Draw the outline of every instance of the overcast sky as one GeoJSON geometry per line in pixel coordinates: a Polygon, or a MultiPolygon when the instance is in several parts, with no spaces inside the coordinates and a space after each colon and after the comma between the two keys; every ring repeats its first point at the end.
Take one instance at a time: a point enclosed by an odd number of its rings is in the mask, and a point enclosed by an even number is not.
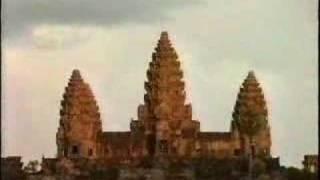
{"type": "Polygon", "coordinates": [[[168,31],[182,63],[187,89],[188,100],[193,106],[193,118],[201,121],[201,129],[205,131],[228,131],[233,108],[239,88],[249,70],[254,70],[264,92],[269,110],[272,135],[272,155],[281,157],[281,164],[300,166],[304,154],[318,153],[318,123],[317,100],[318,92],[317,11],[317,0],[188,0],[108,0],[104,1],[96,0],[3,0],[2,24],[4,30],[2,36],[2,94],[2,155],[21,155],[25,160],[38,159],[43,155],[54,158],[56,151],[55,136],[59,120],[59,110],[63,92],[73,69],[79,68],[85,80],[90,84],[99,106],[102,117],[104,130],[128,130],[130,118],[136,118],[137,106],[143,102],[144,91],[143,86],[152,52],[162,30],[168,31]]]}

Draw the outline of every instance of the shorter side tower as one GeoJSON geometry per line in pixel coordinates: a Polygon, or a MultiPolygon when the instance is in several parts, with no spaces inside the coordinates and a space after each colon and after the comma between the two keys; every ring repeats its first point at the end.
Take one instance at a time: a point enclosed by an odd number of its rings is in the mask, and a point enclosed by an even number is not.
{"type": "Polygon", "coordinates": [[[80,74],[80,70],[73,70],[70,80],[63,96],[63,100],[61,101],[60,120],[60,124],[58,129],[57,136],[58,158],[64,157],[71,158],[97,158],[99,155],[99,138],[102,133],[101,123],[99,110],[95,100],[92,92],[88,84],[84,82],[80,74]]]}
{"type": "MultiPolygon", "coordinates": [[[[247,76],[242,85],[238,94],[236,102],[232,116],[233,118],[231,125],[231,130],[233,134],[239,134],[238,138],[240,143],[240,153],[245,155],[250,153],[250,147],[255,155],[270,156],[271,141],[270,132],[270,128],[268,122],[268,112],[262,89],[259,84],[255,76],[253,71],[250,71],[247,76]],[[254,137],[252,144],[250,146],[249,138],[245,133],[241,133],[240,129],[239,124],[247,122],[257,123],[257,119],[253,118],[261,118],[267,122],[259,131],[254,137]]],[[[250,131],[255,125],[251,124],[248,129],[250,131]]]]}

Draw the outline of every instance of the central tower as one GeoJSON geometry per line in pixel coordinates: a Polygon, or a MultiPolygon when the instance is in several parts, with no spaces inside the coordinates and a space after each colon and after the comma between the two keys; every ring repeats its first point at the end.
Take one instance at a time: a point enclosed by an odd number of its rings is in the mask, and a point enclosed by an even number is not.
{"type": "MultiPolygon", "coordinates": [[[[180,63],[177,54],[175,50],[171,45],[167,32],[162,32],[155,51],[152,55],[152,60],[149,64],[149,68],[147,72],[147,77],[148,81],[145,83],[145,87],[146,93],[144,97],[145,106],[148,116],[147,121],[169,121],[175,124],[179,121],[188,119],[191,120],[191,116],[192,114],[190,105],[185,105],[185,98],[186,94],[184,89],[185,85],[182,79],[183,77],[183,73],[180,68],[180,63]]],[[[148,130],[152,131],[152,128],[148,130]]]]}
{"type": "Polygon", "coordinates": [[[138,119],[143,125],[146,138],[146,145],[149,155],[165,155],[176,154],[174,155],[184,154],[182,139],[183,135],[191,134],[192,138],[196,136],[196,131],[199,130],[199,123],[195,121],[192,121],[192,109],[190,104],[185,104],[186,95],[185,88],[185,84],[183,80],[183,73],[180,68],[181,64],[178,60],[178,56],[175,50],[172,46],[167,32],[162,32],[155,51],[152,55],[152,60],[149,64],[149,68],[147,71],[147,80],[144,85],[146,92],[144,96],[144,105],[139,105],[138,110],[138,119]]]}

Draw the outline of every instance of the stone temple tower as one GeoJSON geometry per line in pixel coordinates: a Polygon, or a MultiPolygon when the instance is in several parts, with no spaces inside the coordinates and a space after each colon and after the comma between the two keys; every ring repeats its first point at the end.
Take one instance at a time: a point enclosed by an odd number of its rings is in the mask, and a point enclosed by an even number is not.
{"type": "MultiPolygon", "coordinates": [[[[249,118],[249,113],[255,113],[260,117],[268,120],[268,112],[264,95],[260,86],[257,80],[253,71],[250,71],[247,76],[242,85],[238,94],[236,102],[232,116],[233,116],[233,120],[231,126],[231,132],[239,132],[239,127],[237,127],[237,121],[246,120],[244,119],[249,118]]],[[[253,143],[253,153],[257,155],[270,156],[271,141],[270,132],[270,127],[268,122],[267,125],[257,134],[253,143]]],[[[240,133],[240,141],[242,153],[248,154],[250,150],[250,146],[248,138],[243,134],[240,133]]]]}
{"type": "MultiPolygon", "coordinates": [[[[181,69],[177,54],[170,41],[167,32],[162,32],[155,51],[152,55],[152,60],[149,64],[149,68],[147,71],[147,82],[145,82],[145,87],[146,93],[144,96],[144,105],[140,105],[138,108],[138,119],[143,125],[146,138],[146,145],[149,155],[154,156],[169,155],[173,155],[177,156],[185,154],[188,148],[184,148],[188,146],[187,139],[195,138],[196,135],[199,130],[199,121],[192,121],[192,110],[190,104],[185,104],[186,95],[185,88],[185,84],[183,80],[183,73],[181,69]]],[[[193,147],[189,147],[189,151],[191,152],[193,147]]]]}
{"type": "Polygon", "coordinates": [[[84,82],[80,74],[79,70],[73,70],[70,80],[63,96],[63,100],[61,102],[60,119],[60,123],[56,137],[57,135],[58,158],[62,157],[73,158],[97,158],[99,154],[98,140],[102,130],[99,110],[95,100],[92,92],[88,84],[84,82]]]}

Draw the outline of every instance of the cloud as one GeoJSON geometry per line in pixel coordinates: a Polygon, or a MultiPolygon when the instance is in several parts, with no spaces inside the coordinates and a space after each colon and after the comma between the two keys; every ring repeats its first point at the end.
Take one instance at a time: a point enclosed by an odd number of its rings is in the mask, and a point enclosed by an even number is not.
{"type": "MultiPolygon", "coordinates": [[[[57,26],[41,25],[43,26],[38,26],[33,29],[31,39],[33,40],[33,44],[36,48],[43,49],[50,49],[69,48],[75,45],[78,45],[86,41],[88,41],[91,35],[93,28],[79,27],[71,26],[55,25],[57,26]]],[[[96,28],[94,32],[98,31],[97,30],[96,28]]]]}
{"type": "Polygon", "coordinates": [[[172,18],[170,14],[171,10],[178,8],[180,9],[187,5],[196,4],[203,2],[198,0],[190,0],[186,1],[182,0],[122,0],[109,0],[105,1],[97,0],[54,0],[56,1],[48,0],[31,0],[27,1],[23,0],[3,0],[3,18],[5,38],[15,36],[20,33],[28,31],[36,25],[49,24],[71,25],[69,24],[87,25],[110,26],[129,23],[150,23],[165,19],[172,18]]]}
{"type": "MultiPolygon", "coordinates": [[[[89,36],[85,41],[78,42],[82,45],[76,45],[66,48],[35,48],[28,46],[10,48],[6,48],[3,57],[4,61],[3,94],[5,104],[3,116],[4,133],[3,144],[3,154],[8,155],[21,155],[27,160],[36,158],[40,158],[42,153],[48,156],[53,157],[56,151],[55,144],[55,135],[58,125],[60,102],[64,89],[71,74],[72,69],[79,68],[85,81],[89,83],[94,93],[102,115],[104,130],[128,130],[130,117],[136,117],[136,107],[143,98],[143,82],[145,78],[145,69],[151,55],[151,51],[157,39],[149,38],[142,39],[138,36],[131,37],[131,34],[126,30],[116,29],[118,30],[95,29],[94,33],[89,36]],[[132,44],[140,44],[140,47],[132,48],[132,44]],[[23,145],[27,138],[29,146],[23,145]],[[120,96],[118,91],[124,92],[128,89],[127,93],[120,93],[120,96]]],[[[47,32],[47,27],[43,27],[36,31],[42,32],[35,36],[44,39],[49,38],[51,34],[47,32]]],[[[55,33],[73,33],[74,29],[59,31],[60,27],[53,27],[55,33]]],[[[132,27],[131,32],[139,31],[148,33],[148,29],[136,27],[132,27]]],[[[86,29],[79,29],[80,34],[85,33],[86,29]]],[[[158,38],[158,32],[153,35],[158,38]]]]}

